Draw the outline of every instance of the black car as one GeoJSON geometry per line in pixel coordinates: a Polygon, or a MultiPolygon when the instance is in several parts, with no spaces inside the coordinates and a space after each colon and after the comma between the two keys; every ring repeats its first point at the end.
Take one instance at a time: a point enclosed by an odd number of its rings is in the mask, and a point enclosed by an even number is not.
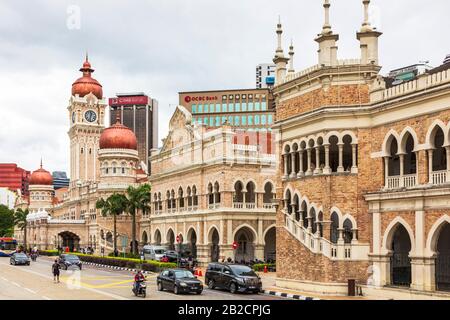
{"type": "Polygon", "coordinates": [[[164,255],[168,258],[169,262],[177,262],[178,257],[178,253],[177,252],[172,250],[167,250],[169,251],[166,251],[164,255]]]}
{"type": "Polygon", "coordinates": [[[10,264],[13,265],[30,265],[30,258],[24,253],[19,253],[15,252],[17,253],[13,253],[10,258],[10,264]]]}
{"type": "Polygon", "coordinates": [[[217,288],[229,290],[231,293],[242,292],[248,292],[259,293],[262,289],[262,285],[261,278],[249,267],[244,265],[217,263],[212,263],[208,265],[205,276],[205,282],[208,286],[209,289],[213,289],[217,288]]]}
{"type": "Polygon", "coordinates": [[[74,255],[67,254],[63,254],[60,256],[59,263],[60,267],[63,269],[68,270],[69,268],[78,267],[81,271],[82,267],[82,264],[78,256],[74,255]]]}
{"type": "Polygon", "coordinates": [[[176,294],[185,293],[194,293],[201,294],[203,290],[203,284],[189,271],[185,269],[169,269],[160,273],[157,278],[157,286],[159,291],[162,291],[166,289],[172,291],[176,294]]]}

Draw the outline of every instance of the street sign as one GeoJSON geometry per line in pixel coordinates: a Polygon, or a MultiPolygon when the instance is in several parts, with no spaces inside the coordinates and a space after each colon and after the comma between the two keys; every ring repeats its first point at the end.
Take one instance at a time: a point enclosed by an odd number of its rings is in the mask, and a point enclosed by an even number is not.
{"type": "Polygon", "coordinates": [[[232,245],[233,250],[236,250],[239,246],[239,245],[235,240],[232,245]]]}

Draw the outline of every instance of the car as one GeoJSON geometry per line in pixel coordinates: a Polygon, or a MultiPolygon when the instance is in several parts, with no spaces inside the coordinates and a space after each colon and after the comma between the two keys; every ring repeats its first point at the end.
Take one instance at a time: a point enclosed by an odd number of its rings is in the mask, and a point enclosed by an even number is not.
{"type": "Polygon", "coordinates": [[[157,287],[159,291],[168,290],[172,290],[175,294],[186,293],[192,293],[201,294],[203,290],[203,286],[202,282],[195,277],[189,270],[183,269],[169,269],[163,271],[158,275],[157,280],[157,287]]]}
{"type": "Polygon", "coordinates": [[[15,252],[17,253],[13,253],[10,258],[10,264],[13,265],[30,265],[30,258],[24,253],[19,253],[15,252]]]}
{"type": "Polygon", "coordinates": [[[80,271],[82,268],[82,264],[78,256],[69,254],[62,254],[61,256],[60,254],[59,264],[62,269],[67,270],[70,268],[75,267],[75,266],[79,268],[80,271]]]}
{"type": "Polygon", "coordinates": [[[168,249],[168,247],[166,246],[147,245],[143,247],[143,255],[146,260],[154,260],[159,261],[164,255],[168,249]]]}
{"type": "Polygon", "coordinates": [[[178,258],[181,258],[181,256],[179,257],[177,252],[173,250],[167,250],[164,255],[168,258],[168,262],[177,262],[178,258]]]}
{"type": "Polygon", "coordinates": [[[220,263],[210,263],[207,268],[205,275],[205,282],[211,290],[216,288],[229,290],[232,293],[243,292],[259,293],[262,289],[262,282],[260,277],[249,267],[245,265],[220,263]]]}

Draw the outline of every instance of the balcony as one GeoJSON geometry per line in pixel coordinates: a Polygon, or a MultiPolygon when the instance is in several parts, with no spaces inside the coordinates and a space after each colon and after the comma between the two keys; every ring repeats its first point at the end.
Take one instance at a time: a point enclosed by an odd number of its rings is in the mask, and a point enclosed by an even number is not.
{"type": "Polygon", "coordinates": [[[208,205],[208,209],[213,210],[218,209],[220,207],[220,203],[212,203],[214,204],[210,204],[208,205]]]}
{"type": "Polygon", "coordinates": [[[416,186],[417,184],[417,175],[415,174],[411,174],[413,175],[407,175],[403,176],[403,186],[407,188],[411,188],[416,186]]]}
{"type": "Polygon", "coordinates": [[[430,182],[434,185],[438,185],[445,184],[447,181],[447,171],[436,171],[431,173],[431,177],[430,182]]]}
{"type": "Polygon", "coordinates": [[[412,188],[417,186],[417,174],[409,174],[411,175],[395,176],[391,176],[387,178],[386,185],[386,189],[390,189],[390,190],[394,189],[407,188],[412,188]]]}

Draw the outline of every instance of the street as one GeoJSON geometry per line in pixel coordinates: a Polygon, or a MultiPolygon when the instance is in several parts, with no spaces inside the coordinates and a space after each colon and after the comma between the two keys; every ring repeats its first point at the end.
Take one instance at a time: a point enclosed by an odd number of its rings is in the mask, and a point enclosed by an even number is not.
{"type": "MultiPolygon", "coordinates": [[[[143,298],[135,297],[131,290],[134,274],[129,271],[112,270],[83,265],[83,271],[61,270],[60,283],[54,283],[51,271],[52,259],[40,256],[36,262],[31,262],[31,266],[13,266],[9,264],[9,258],[0,258],[0,300],[128,300],[144,300],[143,298]]],[[[156,274],[148,274],[147,279],[147,299],[154,300],[276,300],[281,298],[267,295],[239,294],[233,295],[225,291],[204,289],[203,294],[176,295],[168,291],[158,292],[156,285],[156,274]]]]}

